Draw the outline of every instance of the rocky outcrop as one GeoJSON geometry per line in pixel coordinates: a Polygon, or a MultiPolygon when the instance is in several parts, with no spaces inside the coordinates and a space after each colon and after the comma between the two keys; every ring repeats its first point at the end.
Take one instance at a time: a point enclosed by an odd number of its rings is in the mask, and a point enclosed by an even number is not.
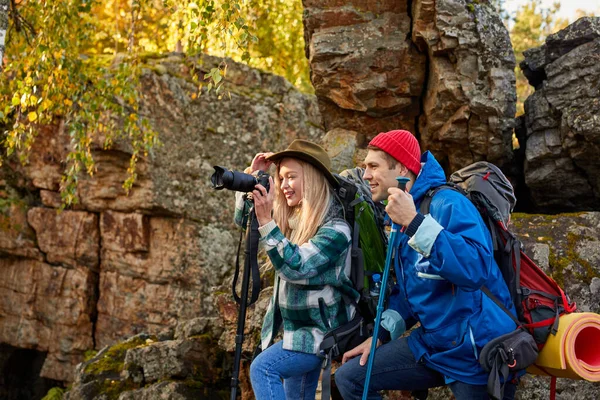
{"type": "Polygon", "coordinates": [[[211,399],[228,397],[230,376],[231,356],[216,345],[215,338],[219,332],[210,332],[204,319],[196,319],[186,322],[188,329],[177,327],[178,336],[163,339],[146,334],[139,334],[121,343],[105,347],[93,357],[77,366],[74,385],[66,395],[64,400],[89,400],[106,398],[124,400],[140,400],[161,398],[176,399],[211,399]]]}
{"type": "Polygon", "coordinates": [[[426,57],[415,48],[407,37],[412,27],[406,1],[355,1],[349,2],[314,0],[303,0],[306,50],[311,66],[311,75],[326,129],[341,128],[361,131],[370,136],[380,131],[398,128],[412,128],[419,113],[419,104],[426,73],[426,57]]]}
{"type": "MultiPolygon", "coordinates": [[[[512,228],[524,245],[527,254],[563,287],[572,300],[576,302],[578,311],[600,313],[600,212],[585,212],[572,214],[548,215],[514,214],[512,228]]],[[[586,398],[600,398],[600,383],[557,378],[557,399],[586,398]]],[[[522,380],[519,398],[523,400],[549,398],[550,377],[527,375],[522,380]]]]}
{"type": "Polygon", "coordinates": [[[519,141],[525,149],[525,181],[531,193],[532,200],[539,211],[600,210],[600,166],[597,160],[600,155],[600,84],[598,78],[600,74],[600,17],[585,17],[559,32],[549,36],[542,47],[526,51],[521,67],[536,91],[525,102],[524,128],[519,131],[519,141]]]}
{"type": "Polygon", "coordinates": [[[241,171],[257,151],[283,149],[294,137],[316,139],[323,134],[316,99],[300,93],[282,78],[229,61],[225,95],[219,101],[214,93],[197,93],[191,70],[200,75],[221,63],[220,59],[209,57],[193,60],[174,54],[148,60],[142,79],[142,112],[158,132],[162,145],[140,162],[137,181],[128,195],[122,187],[129,165],[130,149],[119,142],[110,150],[102,149],[103,138],[97,136],[93,154],[98,167],[93,177],[82,177],[79,188],[79,202],[73,209],[60,212],[60,180],[70,139],[62,122],[40,128],[28,164],[24,167],[10,163],[4,166],[2,189],[4,216],[0,233],[0,342],[19,348],[48,353],[40,375],[60,381],[72,381],[74,367],[88,350],[99,349],[140,332],[157,335],[174,329],[177,322],[218,315],[214,306],[215,288],[223,283],[233,270],[237,231],[233,224],[233,192],[212,190],[209,178],[214,164],[241,171]]]}
{"type": "MultiPolygon", "coordinates": [[[[158,215],[181,216],[196,222],[209,223],[222,220],[213,210],[221,209],[223,194],[211,191],[209,177],[213,171],[212,166],[219,164],[231,169],[241,169],[248,165],[258,150],[280,150],[296,137],[315,138],[322,134],[321,119],[314,97],[302,94],[283,78],[256,70],[229,60],[224,97],[219,100],[214,92],[201,94],[191,78],[192,67],[200,77],[211,68],[217,67],[222,59],[206,56],[197,62],[176,54],[154,60],[150,58],[142,80],[142,114],[147,116],[153,128],[158,131],[162,146],[157,147],[139,166],[138,177],[133,190],[128,195],[122,187],[129,167],[130,148],[118,142],[111,150],[103,151],[104,137],[96,137],[93,153],[97,168],[93,177],[82,177],[79,188],[80,208],[95,212],[108,210],[126,213],[139,212],[158,215]]],[[[59,207],[57,192],[59,186],[69,138],[62,123],[56,126],[42,128],[28,166],[27,171],[35,188],[42,189],[42,200],[47,207],[59,207]]],[[[228,210],[226,217],[232,216],[232,211],[228,210]]]]}
{"type": "Polygon", "coordinates": [[[423,111],[419,119],[419,129],[422,148],[432,150],[452,172],[475,161],[486,160],[508,169],[508,162],[512,156],[511,138],[513,129],[516,99],[514,70],[515,60],[507,30],[491,5],[486,2],[457,0],[441,1],[422,0],[413,2],[413,21],[412,40],[419,49],[428,54],[428,81],[423,97],[423,111]]]}
{"type": "Polygon", "coordinates": [[[600,212],[582,212],[580,213],[552,215],[514,214],[511,228],[522,242],[526,253],[548,274],[554,278],[577,304],[578,311],[600,313],[600,293],[598,286],[600,282],[600,212]]]}
{"type": "Polygon", "coordinates": [[[48,354],[40,372],[42,376],[60,381],[71,380],[73,366],[80,361],[83,353],[94,347],[93,332],[99,259],[98,255],[99,235],[97,216],[84,212],[65,211],[60,214],[53,210],[30,206],[24,201],[12,201],[7,217],[11,223],[0,231],[0,247],[4,256],[0,258],[0,341],[17,348],[34,349],[48,354]]]}
{"type": "Polygon", "coordinates": [[[94,348],[93,337],[94,289],[97,277],[90,269],[83,267],[71,268],[52,265],[39,261],[28,259],[4,259],[0,260],[0,312],[2,316],[0,323],[0,340],[15,347],[34,349],[48,353],[40,373],[41,376],[62,381],[71,381],[73,365],[81,361],[84,351],[94,348]]]}
{"type": "Polygon", "coordinates": [[[401,128],[410,130],[419,138],[423,149],[432,150],[445,166],[453,170],[478,160],[488,160],[507,168],[512,155],[511,140],[516,98],[514,84],[514,57],[507,31],[492,7],[486,2],[464,0],[433,1],[429,0],[400,1],[390,0],[375,2],[363,1],[303,0],[306,47],[311,66],[312,78],[326,130],[338,128],[359,132],[368,140],[381,131],[401,128]]]}

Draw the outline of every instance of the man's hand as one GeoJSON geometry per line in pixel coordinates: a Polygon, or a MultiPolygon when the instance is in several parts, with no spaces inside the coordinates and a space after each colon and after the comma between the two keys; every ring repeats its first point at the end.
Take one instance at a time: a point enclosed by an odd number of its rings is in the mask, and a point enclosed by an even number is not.
{"type": "Polygon", "coordinates": [[[267,224],[272,218],[272,214],[274,199],[274,195],[276,188],[273,187],[274,183],[272,177],[269,176],[269,182],[270,190],[267,194],[266,188],[259,184],[255,185],[255,190],[252,192],[253,196],[254,207],[256,216],[260,226],[267,224]]]}
{"type": "Polygon", "coordinates": [[[388,199],[388,203],[386,207],[386,211],[392,221],[400,225],[408,226],[417,214],[412,196],[407,192],[395,187],[393,187],[388,189],[389,196],[388,199]]]}
{"type": "MultiPolygon", "coordinates": [[[[362,367],[367,363],[369,355],[371,348],[372,340],[372,336],[356,347],[348,351],[343,354],[342,363],[343,365],[347,361],[359,355],[361,356],[359,363],[362,367]]],[[[377,344],[377,348],[381,343],[378,339],[377,344]]]]}

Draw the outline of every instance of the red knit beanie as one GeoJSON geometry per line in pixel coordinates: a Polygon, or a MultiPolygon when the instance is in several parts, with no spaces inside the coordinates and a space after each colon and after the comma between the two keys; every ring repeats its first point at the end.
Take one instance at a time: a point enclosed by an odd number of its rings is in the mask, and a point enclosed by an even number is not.
{"type": "Polygon", "coordinates": [[[394,130],[384,133],[380,133],[371,140],[369,144],[382,150],[389,154],[394,158],[405,166],[416,175],[418,175],[421,168],[420,159],[421,153],[419,144],[417,140],[410,131],[402,130],[394,130]]]}

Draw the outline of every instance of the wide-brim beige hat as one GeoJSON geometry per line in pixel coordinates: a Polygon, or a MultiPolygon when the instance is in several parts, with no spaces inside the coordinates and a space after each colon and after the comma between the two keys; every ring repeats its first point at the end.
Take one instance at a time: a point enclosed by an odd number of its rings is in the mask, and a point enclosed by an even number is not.
{"type": "Polygon", "coordinates": [[[331,161],[329,156],[323,148],[317,144],[303,139],[296,139],[285,150],[273,154],[266,158],[271,161],[276,162],[284,158],[295,158],[309,163],[315,167],[324,174],[328,181],[336,188],[339,184],[339,183],[330,170],[331,166],[331,161]]]}

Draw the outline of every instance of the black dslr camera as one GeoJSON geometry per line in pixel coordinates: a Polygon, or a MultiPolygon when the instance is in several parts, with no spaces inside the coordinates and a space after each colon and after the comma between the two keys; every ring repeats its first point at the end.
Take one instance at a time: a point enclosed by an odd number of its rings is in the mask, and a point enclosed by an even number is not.
{"type": "Polygon", "coordinates": [[[269,181],[269,175],[262,171],[258,171],[258,176],[256,177],[252,175],[236,171],[232,171],[220,166],[214,166],[215,171],[211,177],[211,181],[214,189],[216,190],[227,189],[246,193],[251,192],[255,189],[255,185],[260,184],[269,192],[270,188],[269,181]]]}

